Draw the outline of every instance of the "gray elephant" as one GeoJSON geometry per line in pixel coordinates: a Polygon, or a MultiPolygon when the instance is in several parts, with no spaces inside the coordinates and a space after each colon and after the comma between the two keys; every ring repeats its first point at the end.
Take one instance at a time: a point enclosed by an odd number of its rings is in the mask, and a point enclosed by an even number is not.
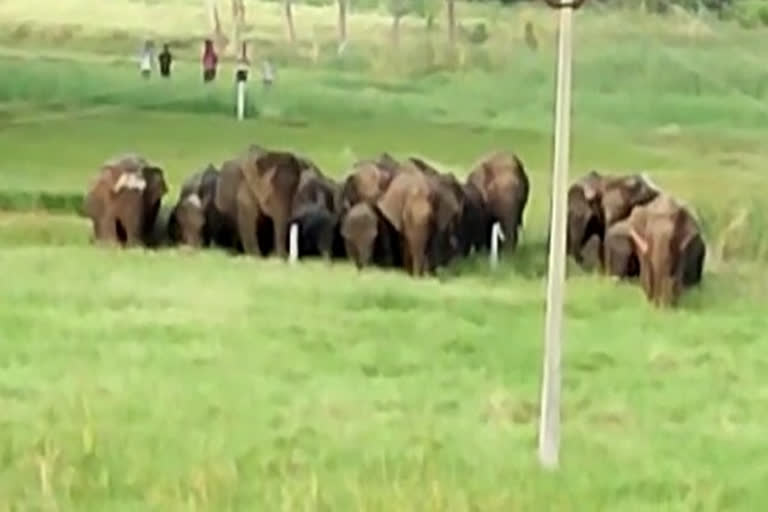
{"type": "Polygon", "coordinates": [[[409,170],[406,166],[402,166],[375,205],[397,234],[397,244],[402,250],[402,259],[405,270],[416,277],[435,270],[437,263],[444,260],[445,256],[434,252],[442,248],[440,241],[447,233],[452,233],[460,218],[460,206],[449,189],[432,175],[422,172],[417,168],[409,170]]]}
{"type": "Polygon", "coordinates": [[[281,257],[287,256],[288,227],[293,213],[293,202],[303,170],[309,167],[306,161],[289,152],[269,150],[256,146],[251,146],[242,156],[224,163],[221,169],[214,200],[215,208],[237,226],[238,237],[245,253],[267,255],[273,250],[281,257]],[[269,233],[269,241],[264,234],[269,233]]]}
{"type": "Polygon", "coordinates": [[[218,178],[218,171],[212,164],[208,164],[204,169],[192,175],[182,184],[177,201],[171,212],[168,222],[169,237],[174,243],[198,247],[209,246],[211,241],[207,219],[211,214],[210,210],[214,208],[213,200],[215,192],[215,185],[218,178]]]}
{"type": "Polygon", "coordinates": [[[630,279],[639,276],[639,262],[630,233],[631,226],[628,218],[624,219],[612,225],[606,232],[602,249],[603,251],[603,258],[606,274],[612,276],[622,279],[630,279]]]}
{"type": "Polygon", "coordinates": [[[313,164],[308,163],[302,171],[297,189],[293,199],[293,212],[289,224],[289,235],[292,230],[296,230],[298,257],[320,255],[327,259],[344,257],[344,251],[339,230],[339,224],[338,203],[340,195],[340,187],[331,179],[327,177],[313,164]]]}
{"type": "Polygon", "coordinates": [[[398,267],[402,265],[401,254],[401,248],[398,242],[399,234],[385,218],[376,205],[365,202],[359,202],[349,209],[342,218],[340,225],[340,233],[343,241],[346,256],[354,262],[358,269],[371,265],[386,267],[398,267]]]}
{"type": "Polygon", "coordinates": [[[706,248],[698,220],[689,208],[667,194],[662,194],[648,204],[634,209],[629,218],[629,233],[640,261],[640,280],[646,296],[655,306],[676,306],[683,290],[701,282],[704,263],[706,255],[706,248]]]}
{"type": "Polygon", "coordinates": [[[484,233],[484,238],[490,244],[493,223],[499,222],[505,241],[500,245],[507,251],[514,252],[518,244],[519,231],[523,226],[523,219],[530,192],[530,184],[523,163],[515,154],[504,151],[495,151],[484,156],[473,166],[467,179],[467,184],[471,183],[480,193],[488,219],[488,223],[484,233]]]}
{"type": "Polygon", "coordinates": [[[93,241],[101,243],[114,243],[126,246],[147,245],[156,221],[162,198],[167,193],[167,186],[162,168],[148,162],[143,156],[129,154],[107,161],[89,187],[84,200],[84,212],[91,219],[93,226],[93,241]]]}
{"type": "Polygon", "coordinates": [[[598,267],[605,270],[603,243],[608,229],[614,224],[627,218],[635,207],[647,204],[659,195],[660,190],[647,176],[639,174],[617,175],[602,174],[593,170],[571,185],[568,192],[568,214],[567,251],[581,266],[592,266],[593,262],[584,260],[584,249],[588,241],[595,235],[600,240],[601,249],[598,253],[599,257],[598,267]]]}

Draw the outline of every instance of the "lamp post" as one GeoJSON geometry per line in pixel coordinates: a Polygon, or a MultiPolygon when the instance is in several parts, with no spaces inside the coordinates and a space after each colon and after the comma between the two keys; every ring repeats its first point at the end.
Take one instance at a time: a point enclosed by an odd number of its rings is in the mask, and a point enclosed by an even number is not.
{"type": "Polygon", "coordinates": [[[545,338],[541,392],[538,449],[539,461],[544,468],[555,469],[559,463],[560,424],[561,360],[563,309],[565,285],[566,253],[567,196],[570,134],[572,39],[572,12],[581,6],[585,0],[545,0],[550,7],[559,10],[559,18],[556,89],[554,125],[553,172],[553,188],[551,198],[550,238],[545,329],[545,338]]]}

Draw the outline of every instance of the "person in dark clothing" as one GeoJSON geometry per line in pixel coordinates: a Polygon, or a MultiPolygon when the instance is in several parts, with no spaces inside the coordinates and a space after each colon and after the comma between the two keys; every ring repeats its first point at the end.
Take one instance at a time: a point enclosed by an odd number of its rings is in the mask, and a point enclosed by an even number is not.
{"type": "Polygon", "coordinates": [[[159,54],[158,58],[161,76],[164,77],[170,77],[171,70],[171,66],[173,58],[169,48],[169,44],[164,44],[162,52],[159,54]]]}
{"type": "Polygon", "coordinates": [[[211,39],[206,39],[204,45],[204,52],[202,57],[203,77],[204,82],[209,82],[215,79],[218,60],[218,56],[216,53],[211,39]]]}

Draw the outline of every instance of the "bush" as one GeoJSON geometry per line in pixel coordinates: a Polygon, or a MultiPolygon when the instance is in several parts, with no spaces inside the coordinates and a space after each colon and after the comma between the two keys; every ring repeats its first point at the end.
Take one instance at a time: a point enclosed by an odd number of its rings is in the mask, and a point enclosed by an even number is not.
{"type": "Polygon", "coordinates": [[[481,44],[487,41],[489,36],[485,23],[480,22],[475,24],[473,28],[470,32],[468,37],[469,41],[473,44],[481,44]]]}

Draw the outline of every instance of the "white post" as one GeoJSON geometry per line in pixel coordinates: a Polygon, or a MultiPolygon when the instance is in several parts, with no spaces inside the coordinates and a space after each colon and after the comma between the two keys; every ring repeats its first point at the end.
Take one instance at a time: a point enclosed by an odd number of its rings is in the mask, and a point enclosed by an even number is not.
{"type": "Polygon", "coordinates": [[[566,238],[568,169],[569,161],[570,110],[572,47],[572,17],[574,5],[564,3],[553,6],[559,8],[557,82],[554,127],[553,181],[550,234],[544,356],[540,408],[538,454],[541,465],[548,469],[556,469],[559,464],[562,325],[565,284],[566,256],[565,246],[566,238]]]}
{"type": "Polygon", "coordinates": [[[245,102],[246,82],[238,80],[237,85],[237,118],[240,122],[244,119],[245,107],[245,102]]]}
{"type": "Polygon", "coordinates": [[[298,261],[299,252],[298,245],[298,236],[299,234],[298,229],[299,225],[295,222],[290,225],[289,232],[289,263],[293,264],[298,261]]]}
{"type": "Polygon", "coordinates": [[[493,223],[491,233],[491,238],[490,265],[493,270],[498,266],[499,254],[499,242],[504,241],[504,235],[499,222],[498,221],[493,223]]]}

